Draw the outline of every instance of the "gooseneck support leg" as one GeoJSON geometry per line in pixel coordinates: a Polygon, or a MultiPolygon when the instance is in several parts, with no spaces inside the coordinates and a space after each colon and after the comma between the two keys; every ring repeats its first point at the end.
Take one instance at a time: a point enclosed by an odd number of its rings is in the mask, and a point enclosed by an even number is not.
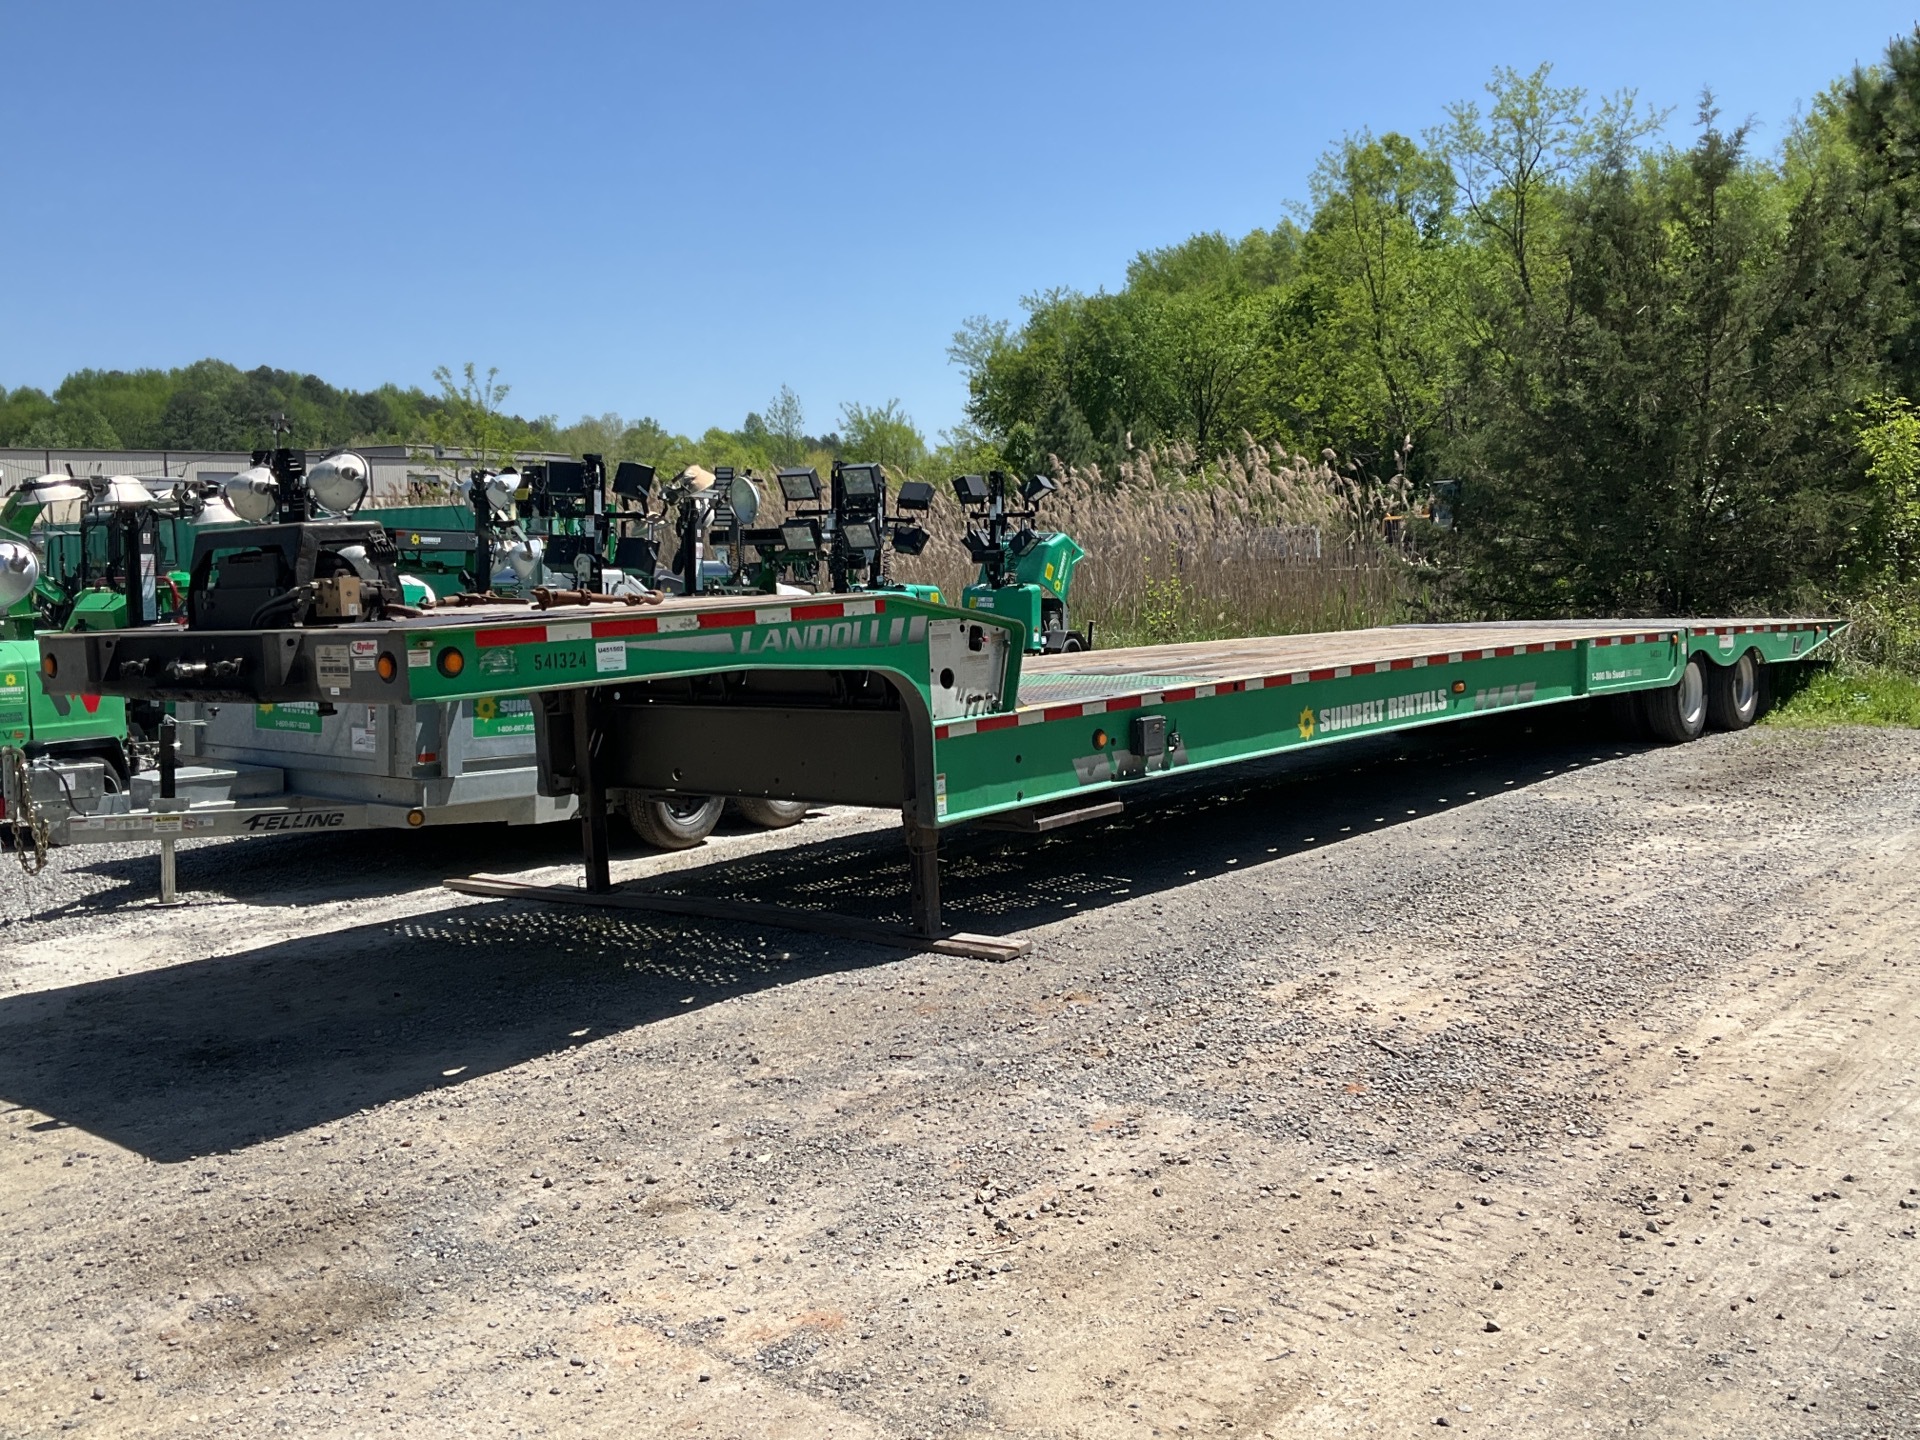
{"type": "MultiPolygon", "coordinates": [[[[170,715],[163,718],[160,724],[159,783],[160,804],[154,808],[172,811],[177,807],[177,719],[170,715]]],[[[170,837],[160,839],[160,904],[170,906],[178,904],[176,857],[176,840],[170,837]]]]}
{"type": "Polygon", "coordinates": [[[575,779],[579,804],[586,891],[600,895],[611,891],[610,862],[606,789],[600,778],[599,754],[605,738],[605,704],[597,690],[589,688],[572,691],[575,779]]]}
{"type": "Polygon", "coordinates": [[[910,884],[909,919],[913,934],[927,938],[938,938],[943,933],[939,873],[939,852],[940,834],[936,827],[918,825],[909,820],[905,825],[909,859],[910,884]]]}

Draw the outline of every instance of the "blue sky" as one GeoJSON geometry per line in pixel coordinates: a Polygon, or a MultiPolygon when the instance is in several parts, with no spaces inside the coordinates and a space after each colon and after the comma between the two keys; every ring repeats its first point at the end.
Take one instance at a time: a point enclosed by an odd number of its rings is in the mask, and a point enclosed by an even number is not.
{"type": "Polygon", "coordinates": [[[312,372],[340,385],[423,384],[436,364],[498,366],[521,413],[653,415],[677,431],[735,424],[787,382],[817,431],[832,427],[840,402],[900,399],[929,436],[960,418],[965,382],[944,356],[951,332],[969,315],[1017,316],[1021,295],[1050,286],[1117,287],[1133,254],[1208,229],[1237,234],[1280,218],[1326,146],[1359,127],[1419,134],[1453,100],[1477,96],[1494,66],[1554,62],[1556,81],[1602,92],[1629,85],[1685,128],[1703,84],[1770,149],[1813,95],[1916,21],[1914,11],[1860,3],[1400,4],[773,4],[189,4],[10,4],[0,11],[0,37],[17,78],[0,124],[6,222],[0,233],[0,383],[50,388],[71,369],[178,365],[205,356],[312,372]]]}

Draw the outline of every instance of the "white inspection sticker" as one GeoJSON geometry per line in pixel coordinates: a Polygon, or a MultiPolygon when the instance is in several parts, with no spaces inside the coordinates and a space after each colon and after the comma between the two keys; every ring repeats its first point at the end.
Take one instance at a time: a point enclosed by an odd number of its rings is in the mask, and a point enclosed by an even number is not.
{"type": "Polygon", "coordinates": [[[624,673],[627,662],[627,649],[624,640],[595,642],[596,673],[624,673]]]}

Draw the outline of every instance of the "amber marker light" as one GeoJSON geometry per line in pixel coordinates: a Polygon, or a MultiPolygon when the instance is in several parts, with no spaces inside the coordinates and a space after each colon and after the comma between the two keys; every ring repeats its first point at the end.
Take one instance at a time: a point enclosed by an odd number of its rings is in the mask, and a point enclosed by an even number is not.
{"type": "Polygon", "coordinates": [[[376,662],[376,672],[382,681],[391,682],[396,678],[398,666],[394,656],[390,653],[382,652],[376,662]]]}
{"type": "Polygon", "coordinates": [[[464,668],[464,654],[456,648],[448,647],[442,649],[437,656],[436,665],[440,673],[447,678],[454,678],[461,674],[464,668]]]}

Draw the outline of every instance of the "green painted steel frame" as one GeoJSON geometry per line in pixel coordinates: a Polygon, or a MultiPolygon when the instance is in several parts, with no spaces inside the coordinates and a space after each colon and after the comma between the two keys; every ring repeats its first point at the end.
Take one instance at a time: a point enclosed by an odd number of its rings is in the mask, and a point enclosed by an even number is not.
{"type": "MultiPolygon", "coordinates": [[[[924,713],[933,713],[928,620],[951,619],[1005,630],[1009,659],[1003,694],[1018,695],[1022,627],[1014,620],[979,612],[966,612],[896,593],[872,593],[788,601],[765,600],[710,608],[573,617],[555,610],[505,624],[418,627],[384,632],[377,645],[396,654],[396,685],[413,701],[469,698],[751,670],[876,671],[918,695],[924,713]]],[[[341,633],[349,646],[357,632],[341,633]]]]}
{"type": "MultiPolygon", "coordinates": [[[[313,679],[278,697],[376,703],[462,700],[744,671],[874,671],[899,689],[912,728],[916,793],[933,797],[918,822],[947,826],[1004,812],[1123,790],[1167,773],[1235,763],[1375,734],[1426,727],[1480,714],[1671,685],[1689,654],[1727,665],[1749,650],[1769,665],[1809,657],[1842,627],[1827,621],[1621,625],[1624,631],[1526,643],[1273,675],[1236,677],[1169,687],[1147,675],[1086,677],[1100,698],[1019,706],[1022,626],[1014,619],[932,603],[897,593],[799,598],[731,597],[702,605],[462,617],[450,614],[392,624],[285,631],[272,643],[301,647],[313,679]],[[930,624],[938,620],[996,627],[1008,633],[1002,705],[988,713],[936,719],[930,624]]],[[[107,666],[100,654],[87,666],[61,664],[62,686],[107,666]]],[[[42,637],[46,650],[105,637],[42,637]]],[[[1408,649],[1420,646],[1421,629],[1406,630],[1408,649]]]]}
{"type": "Polygon", "coordinates": [[[1658,688],[1675,683],[1685,658],[1696,654],[1725,665],[1749,649],[1768,664],[1806,658],[1831,637],[1837,625],[1786,627],[1753,625],[1645,632],[1598,640],[1574,639],[1128,693],[1120,677],[1110,698],[1050,706],[935,726],[935,792],[942,826],[1073,798],[1102,798],[1169,773],[1242,762],[1376,734],[1427,727],[1500,710],[1540,707],[1590,696],[1658,688]],[[1159,763],[1134,752],[1132,731],[1138,718],[1164,717],[1165,749],[1159,763]]]}

